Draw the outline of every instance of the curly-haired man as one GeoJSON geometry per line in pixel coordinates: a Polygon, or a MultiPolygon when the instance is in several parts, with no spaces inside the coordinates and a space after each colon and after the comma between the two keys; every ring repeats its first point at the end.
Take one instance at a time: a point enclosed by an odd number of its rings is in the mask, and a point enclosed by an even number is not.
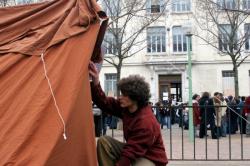
{"type": "Polygon", "coordinates": [[[89,71],[92,78],[91,89],[93,102],[102,110],[107,113],[121,118],[123,122],[124,137],[127,143],[120,142],[110,137],[106,136],[99,138],[97,145],[97,151],[98,161],[100,166],[131,166],[129,165],[138,166],[165,166],[168,162],[166,155],[160,130],[160,126],[152,112],[151,106],[148,105],[150,96],[149,84],[144,79],[144,78],[138,75],[134,75],[124,78],[119,81],[118,86],[121,91],[121,94],[118,99],[110,97],[106,97],[105,94],[101,88],[99,81],[99,74],[94,64],[91,62],[89,66],[89,71]]]}

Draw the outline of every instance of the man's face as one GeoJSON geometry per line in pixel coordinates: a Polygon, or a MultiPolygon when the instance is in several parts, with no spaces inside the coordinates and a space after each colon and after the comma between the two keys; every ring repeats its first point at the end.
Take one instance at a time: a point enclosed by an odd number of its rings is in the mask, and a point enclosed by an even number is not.
{"type": "Polygon", "coordinates": [[[216,94],[216,98],[220,100],[221,100],[221,97],[219,93],[217,96],[216,94]]]}
{"type": "Polygon", "coordinates": [[[121,94],[121,96],[119,96],[120,106],[124,108],[133,106],[135,103],[135,102],[131,100],[128,96],[121,94]]]}

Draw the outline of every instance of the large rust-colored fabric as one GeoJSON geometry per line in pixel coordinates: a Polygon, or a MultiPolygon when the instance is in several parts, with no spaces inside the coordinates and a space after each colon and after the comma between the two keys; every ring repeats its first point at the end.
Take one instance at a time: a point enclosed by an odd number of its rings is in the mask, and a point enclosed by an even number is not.
{"type": "Polygon", "coordinates": [[[93,166],[97,165],[93,124],[93,116],[91,108],[91,98],[88,74],[88,65],[92,55],[97,55],[103,35],[105,24],[101,27],[98,12],[100,9],[94,0],[57,0],[38,4],[11,7],[0,9],[0,129],[0,166],[10,166],[14,165],[21,166],[93,166]],[[63,140],[63,124],[58,113],[46,78],[41,57],[43,52],[47,73],[50,80],[57,104],[64,120],[66,125],[66,130],[67,140],[63,140]]]}

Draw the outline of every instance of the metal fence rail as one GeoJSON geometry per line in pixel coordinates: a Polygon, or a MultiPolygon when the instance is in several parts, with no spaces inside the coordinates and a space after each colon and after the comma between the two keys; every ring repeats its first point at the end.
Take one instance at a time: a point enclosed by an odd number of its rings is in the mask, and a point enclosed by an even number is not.
{"type": "MultiPolygon", "coordinates": [[[[170,110],[170,121],[171,121],[169,129],[164,128],[161,130],[168,158],[171,160],[178,161],[182,160],[183,161],[250,161],[250,137],[246,137],[243,132],[231,133],[231,119],[232,121],[231,114],[236,112],[238,117],[237,120],[237,126],[242,129],[243,122],[250,123],[244,117],[231,108],[227,108],[232,111],[227,111],[227,122],[228,126],[227,128],[228,132],[226,137],[219,137],[220,132],[218,127],[216,131],[217,139],[212,139],[211,134],[207,132],[212,130],[207,126],[207,115],[205,112],[205,134],[204,138],[200,138],[194,135],[194,140],[190,142],[188,135],[189,130],[188,129],[187,119],[188,115],[188,110],[191,106],[179,105],[181,106],[169,107],[162,107],[162,108],[170,110]]],[[[113,129],[107,131],[107,134],[120,140],[120,141],[124,141],[122,131],[113,129]]],[[[159,107],[152,107],[152,111],[154,111],[160,123],[159,114],[159,107]]],[[[207,105],[206,108],[215,107],[207,105]]],[[[102,113],[101,115],[101,120],[103,120],[102,113]]],[[[103,123],[100,128],[103,128],[103,123]]],[[[219,106],[222,107],[227,107],[225,106],[219,106]]],[[[196,131],[193,132],[196,134],[196,131]]]]}

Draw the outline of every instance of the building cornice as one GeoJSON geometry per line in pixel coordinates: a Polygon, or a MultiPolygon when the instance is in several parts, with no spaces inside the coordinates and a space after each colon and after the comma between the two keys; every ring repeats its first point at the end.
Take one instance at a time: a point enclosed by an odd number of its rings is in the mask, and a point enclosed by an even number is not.
{"type": "MultiPolygon", "coordinates": [[[[189,63],[188,62],[187,60],[173,61],[169,61],[163,60],[165,61],[152,61],[144,62],[145,65],[159,65],[170,64],[179,65],[177,64],[181,65],[189,63]]],[[[192,60],[192,63],[193,65],[198,64],[232,64],[232,61],[228,60],[224,60],[208,61],[202,61],[192,60]]],[[[250,63],[250,60],[246,60],[248,61],[244,61],[242,64],[248,63],[246,64],[250,63]]]]}
{"type": "MultiPolygon", "coordinates": [[[[160,60],[156,60],[158,61],[153,61],[139,62],[123,63],[123,66],[147,66],[164,65],[186,65],[188,63],[187,60],[172,61],[160,60]]],[[[210,61],[201,61],[193,60],[192,63],[193,65],[204,64],[231,64],[233,63],[229,60],[210,61]]],[[[113,65],[109,64],[105,63],[107,64],[103,64],[103,67],[113,67],[113,65]]],[[[250,60],[248,60],[242,63],[243,64],[247,64],[245,63],[249,64],[250,62],[250,60]]]]}

